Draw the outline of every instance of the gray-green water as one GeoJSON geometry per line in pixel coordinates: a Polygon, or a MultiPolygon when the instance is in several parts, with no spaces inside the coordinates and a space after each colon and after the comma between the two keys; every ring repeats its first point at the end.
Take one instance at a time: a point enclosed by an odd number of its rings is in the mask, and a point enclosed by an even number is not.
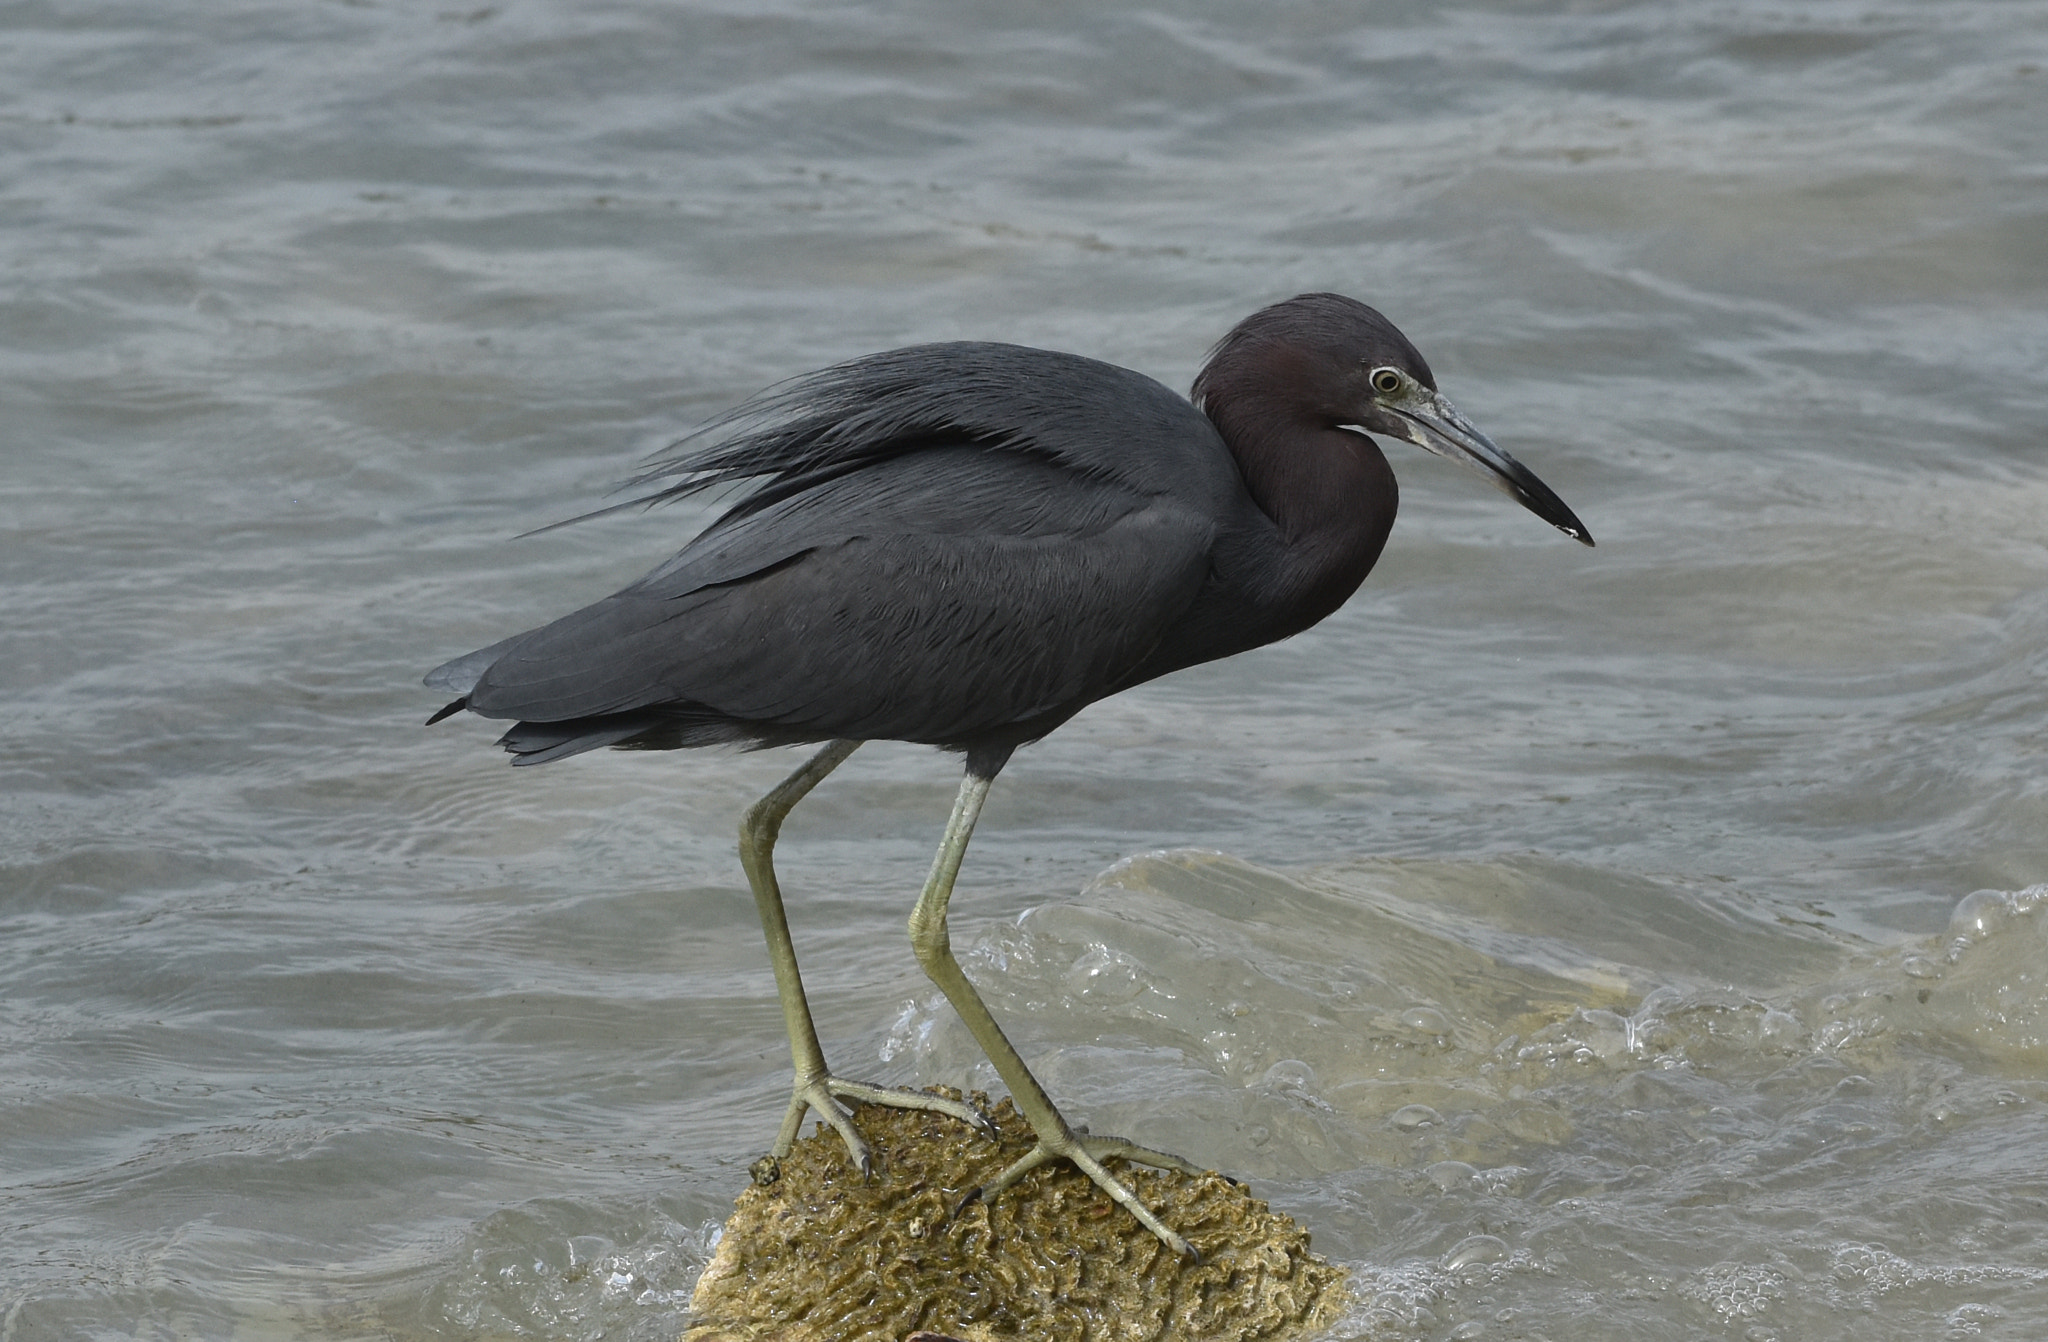
{"type": "MultiPolygon", "coordinates": [[[[994,793],[956,902],[956,936],[996,1010],[1074,1115],[1247,1176],[1363,1285],[1344,1338],[2041,1338],[2048,1326],[2048,339],[2048,9],[2036,2],[1177,6],[305,3],[17,5],[0,14],[0,398],[0,1338],[664,1338],[786,1096],[787,1050],[732,843],[739,811],[792,764],[787,755],[602,755],[514,773],[473,721],[422,731],[427,667],[608,591],[663,558],[704,514],[681,509],[511,539],[592,505],[643,453],[775,378],[889,344],[979,335],[1098,354],[1185,386],[1209,341],[1255,305],[1324,287],[1378,303],[1424,348],[1451,397],[1570,501],[1602,542],[1586,552],[1456,470],[1395,447],[1404,514],[1366,590],[1312,633],[1103,703],[1015,761],[994,793]]],[[[829,1052],[842,1071],[896,1083],[990,1080],[913,965],[901,927],[956,784],[949,757],[870,746],[790,822],[783,870],[829,1052]]]]}

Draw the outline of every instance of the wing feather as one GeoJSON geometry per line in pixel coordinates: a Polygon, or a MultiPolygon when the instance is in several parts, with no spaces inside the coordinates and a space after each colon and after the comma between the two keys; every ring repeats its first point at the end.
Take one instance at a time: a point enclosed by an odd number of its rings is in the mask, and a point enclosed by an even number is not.
{"type": "Polygon", "coordinates": [[[627,589],[510,643],[472,683],[468,707],[485,716],[547,724],[659,708],[757,726],[773,739],[880,738],[952,743],[1083,706],[1142,663],[1168,624],[1192,602],[1207,573],[1213,521],[1171,500],[1140,496],[1110,481],[1080,481],[1041,460],[1006,454],[981,462],[975,489],[961,489],[957,469],[910,457],[863,473],[859,488],[828,484],[709,538],[627,589]],[[1060,486],[1061,508],[1043,506],[1048,483],[1060,486]]]}
{"type": "Polygon", "coordinates": [[[607,745],[664,748],[736,741],[766,744],[845,736],[965,744],[990,734],[1037,735],[1130,679],[1211,577],[1218,529],[1249,505],[1228,449],[1200,411],[1148,377],[1089,359],[1008,345],[965,343],[892,350],[805,376],[766,392],[659,458],[632,484],[661,487],[620,507],[650,505],[734,482],[750,482],[734,504],[676,556],[621,592],[540,628],[444,664],[427,682],[462,696],[448,707],[519,721],[503,742],[528,763],[607,745]]]}

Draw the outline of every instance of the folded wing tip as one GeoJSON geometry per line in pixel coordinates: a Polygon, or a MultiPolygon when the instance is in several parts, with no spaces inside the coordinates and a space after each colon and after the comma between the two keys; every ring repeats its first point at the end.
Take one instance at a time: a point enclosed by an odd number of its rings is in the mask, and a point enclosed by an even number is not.
{"type": "Polygon", "coordinates": [[[438,710],[424,722],[424,726],[431,726],[467,708],[469,703],[467,695],[456,699],[438,710]]]}

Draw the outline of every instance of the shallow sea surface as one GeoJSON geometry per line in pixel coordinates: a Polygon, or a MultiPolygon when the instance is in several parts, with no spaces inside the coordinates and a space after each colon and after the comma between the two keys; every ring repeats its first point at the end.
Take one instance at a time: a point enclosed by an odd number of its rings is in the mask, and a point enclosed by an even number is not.
{"type": "MultiPolygon", "coordinates": [[[[1456,469],[1394,445],[1404,513],[1365,590],[1313,632],[1104,702],[1016,759],[996,787],[955,901],[955,940],[999,1015],[1072,1115],[1242,1175],[1355,1272],[1346,1339],[2042,1338],[2048,1327],[2048,5],[1996,2],[1437,4],[335,3],[18,3],[0,18],[0,1339],[665,1339],[786,1097],[787,1051],[733,832],[794,754],[601,754],[514,772],[475,719],[423,730],[428,667],[610,591],[665,557],[709,514],[698,504],[514,537],[597,505],[641,457],[776,378],[895,343],[980,336],[1080,350],[1186,386],[1210,341],[1258,304],[1325,287],[1377,303],[1423,348],[1452,399],[1569,500],[1601,542],[1583,550],[1456,469]]],[[[790,820],[781,865],[828,1051],[841,1071],[894,1084],[993,1081],[913,963],[902,926],[958,781],[951,756],[882,743],[863,750],[790,820]]]]}

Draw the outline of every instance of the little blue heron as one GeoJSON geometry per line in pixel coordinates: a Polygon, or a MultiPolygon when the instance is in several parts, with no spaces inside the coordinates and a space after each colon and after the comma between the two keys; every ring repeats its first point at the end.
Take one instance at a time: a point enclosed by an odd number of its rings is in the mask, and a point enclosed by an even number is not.
{"type": "Polygon", "coordinates": [[[425,683],[458,695],[429,721],[462,711],[515,722],[499,742],[523,766],[594,750],[829,743],[746,813],[739,850],[764,926],[795,1063],[794,1093],[762,1176],[789,1152],[808,1110],[832,1124],[865,1174],[872,1159],[846,1101],[939,1111],[991,1132],[979,1110],[952,1099],[844,1080],[828,1070],[803,989],[771,856],[788,811],[866,739],[920,742],[965,754],[965,779],[909,924],[914,954],[988,1056],[1038,1140],[1033,1151],[978,1191],[990,1198],[1048,1159],[1069,1159],[1175,1253],[1194,1251],[1103,1166],[1114,1158],[1199,1173],[1185,1160],[1117,1138],[1077,1133],[1046,1095],[964,974],[951,949],[945,916],[959,866],[990,784],[1018,746],[1045,736],[1092,702],[1167,673],[1284,639],[1313,625],[1351,596],[1378,558],[1397,511],[1397,483],[1370,433],[1403,440],[1478,469],[1541,518],[1589,546],[1590,533],[1547,486],[1474,427],[1439,392],[1426,360],[1379,311],[1346,297],[1299,295],[1250,315],[1216,344],[1187,401],[1144,375],[1085,357],[999,343],[932,343],[865,356],[773,387],[657,458],[632,485],[656,488],[633,503],[653,504],[739,481],[751,486],[678,554],[616,595],[436,668],[425,683]]]}

